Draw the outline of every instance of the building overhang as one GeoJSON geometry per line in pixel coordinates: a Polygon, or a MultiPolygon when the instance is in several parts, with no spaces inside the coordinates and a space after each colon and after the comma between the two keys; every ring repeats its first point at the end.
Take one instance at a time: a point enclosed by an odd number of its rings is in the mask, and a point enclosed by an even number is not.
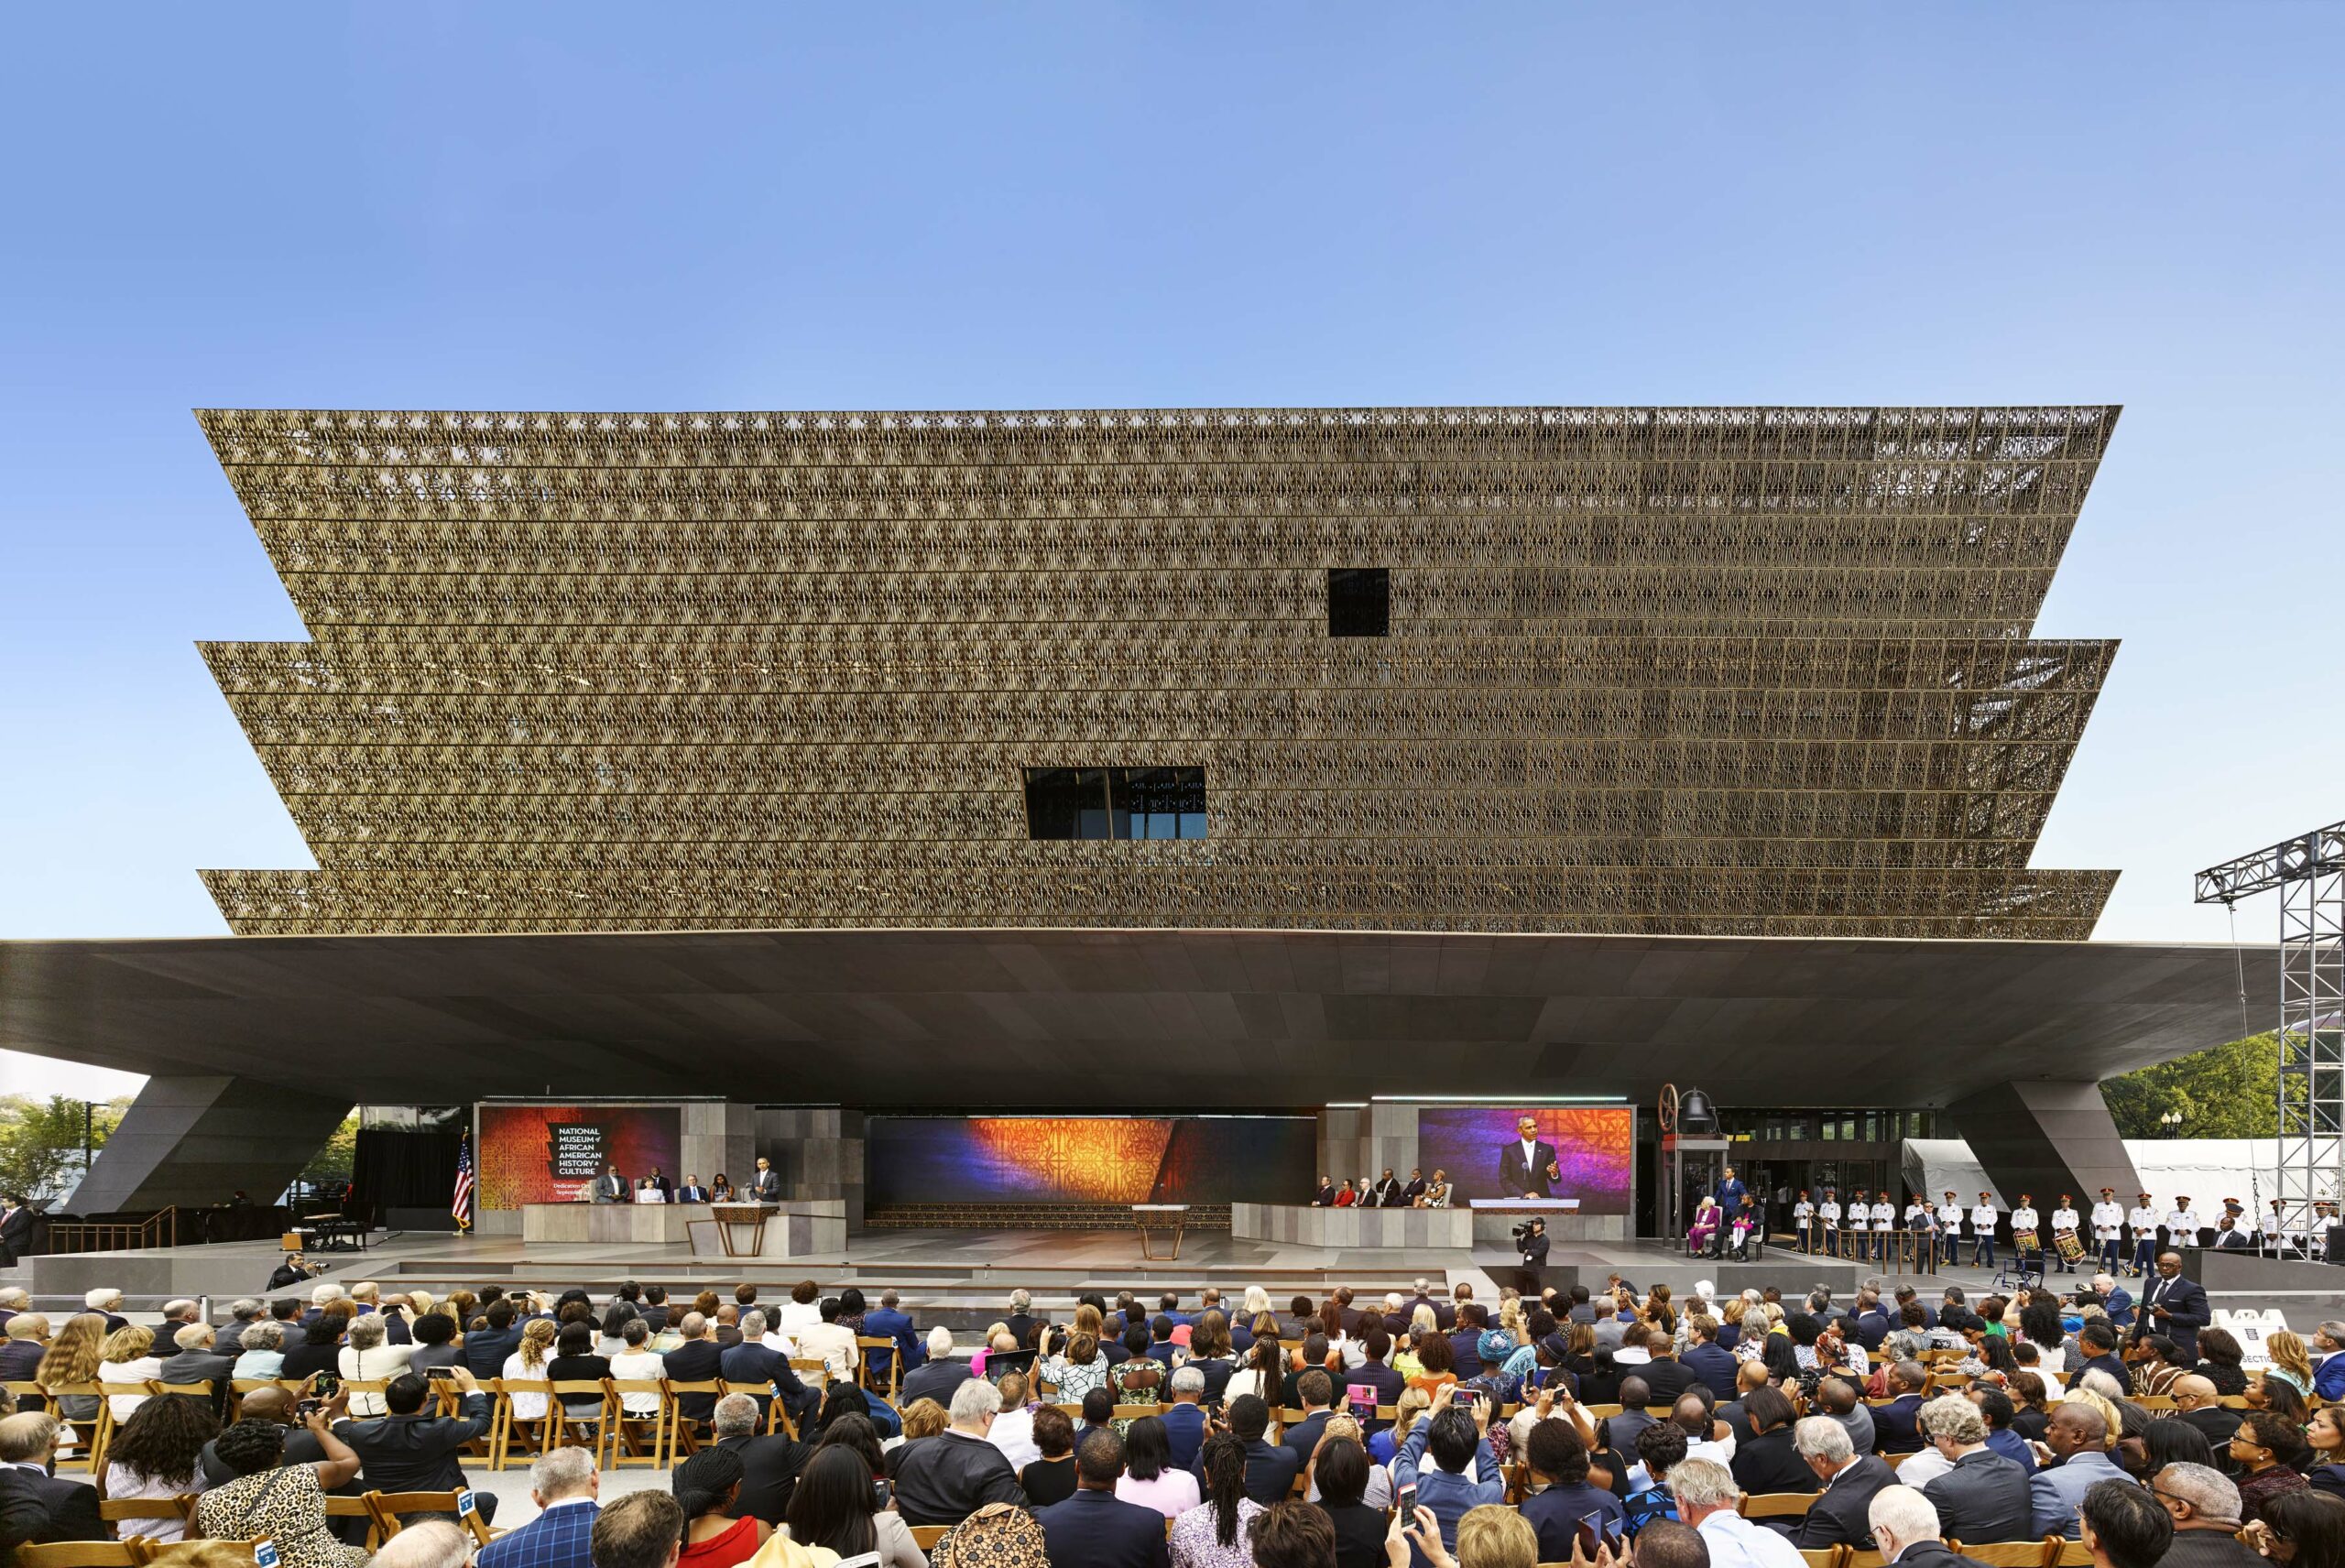
{"type": "MultiPolygon", "coordinates": [[[[492,1094],[690,1094],[872,1107],[1271,1108],[1396,1094],[1623,1094],[1643,1103],[1665,1082],[1699,1084],[1723,1105],[1941,1105],[2013,1079],[2098,1080],[2236,1037],[2240,957],[2230,946],[2090,942],[1163,930],[889,930],[676,933],[289,937],[0,942],[0,1047],[151,1075],[224,1074],[357,1102],[455,1103],[492,1094]]],[[[2276,949],[2243,952],[2250,995],[2277,993],[2276,949]]]]}

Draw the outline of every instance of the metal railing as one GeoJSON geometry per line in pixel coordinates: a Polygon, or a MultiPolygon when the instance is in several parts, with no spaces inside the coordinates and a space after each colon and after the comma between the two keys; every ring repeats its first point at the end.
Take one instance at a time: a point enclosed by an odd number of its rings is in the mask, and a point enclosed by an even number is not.
{"type": "Polygon", "coordinates": [[[57,1224],[49,1226],[47,1251],[51,1254],[106,1251],[178,1245],[179,1210],[175,1205],[164,1208],[142,1221],[118,1221],[57,1224]]]}

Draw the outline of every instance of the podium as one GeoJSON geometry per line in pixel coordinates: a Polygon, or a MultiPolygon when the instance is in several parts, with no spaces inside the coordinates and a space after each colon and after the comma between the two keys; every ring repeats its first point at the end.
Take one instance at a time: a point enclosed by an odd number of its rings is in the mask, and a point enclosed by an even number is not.
{"type": "Polygon", "coordinates": [[[1189,1204],[1140,1203],[1131,1205],[1141,1243],[1143,1261],[1176,1261],[1189,1204]],[[1152,1250],[1151,1229],[1171,1229],[1171,1252],[1160,1255],[1152,1250]]]}
{"type": "Polygon", "coordinates": [[[711,1206],[711,1211],[725,1257],[760,1257],[767,1217],[771,1211],[762,1204],[719,1203],[711,1206]],[[738,1236],[745,1229],[748,1234],[746,1247],[739,1244],[738,1236]]]}

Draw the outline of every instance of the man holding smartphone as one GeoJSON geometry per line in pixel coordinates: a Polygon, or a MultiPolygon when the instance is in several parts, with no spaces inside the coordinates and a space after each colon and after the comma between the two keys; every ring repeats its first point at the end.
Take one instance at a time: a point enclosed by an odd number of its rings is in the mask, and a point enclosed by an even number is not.
{"type": "MultiPolygon", "coordinates": [[[[431,1380],[409,1372],[391,1379],[382,1395],[388,1414],[373,1420],[340,1422],[333,1433],[361,1457],[363,1476],[370,1488],[385,1492],[420,1491],[464,1491],[472,1489],[458,1459],[465,1444],[488,1433],[491,1424],[489,1399],[467,1367],[440,1367],[462,1393],[460,1416],[440,1417],[431,1380]]],[[[483,1522],[492,1522],[497,1499],[485,1491],[477,1498],[483,1522]]]]}
{"type": "MultiPolygon", "coordinates": [[[[1395,1458],[1392,1479],[1402,1500],[1402,1518],[1412,1518],[1419,1505],[1430,1510],[1437,1522],[1443,1547],[1454,1552],[1457,1521],[1474,1507],[1504,1502],[1503,1475],[1482,1432],[1489,1420],[1489,1405],[1469,1399],[1467,1410],[1457,1406],[1457,1385],[1446,1383],[1434,1390],[1425,1416],[1412,1426],[1395,1458]]],[[[1427,1568],[1432,1561],[1416,1542],[1412,1541],[1412,1568],[1427,1568]]]]}

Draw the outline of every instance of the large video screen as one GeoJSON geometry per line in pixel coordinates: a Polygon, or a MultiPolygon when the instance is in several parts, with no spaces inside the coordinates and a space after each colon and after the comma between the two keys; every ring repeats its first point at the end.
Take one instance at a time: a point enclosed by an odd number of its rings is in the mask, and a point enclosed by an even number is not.
{"type": "Polygon", "coordinates": [[[477,1149],[479,1203],[482,1209],[511,1209],[526,1203],[572,1202],[585,1194],[607,1165],[615,1164],[631,1183],[657,1169],[672,1182],[682,1182],[680,1106],[547,1105],[484,1105],[479,1107],[477,1149]]]}
{"type": "Polygon", "coordinates": [[[1419,1159],[1429,1179],[1435,1168],[1445,1169],[1458,1203],[1479,1198],[1522,1198],[1524,1194],[1580,1199],[1580,1214],[1629,1214],[1634,1186],[1635,1113],[1631,1106],[1420,1106],[1418,1113],[1419,1159]],[[1525,1158],[1519,1118],[1528,1116],[1536,1121],[1529,1159],[1525,1158]]]}
{"type": "Polygon", "coordinates": [[[935,1117],[875,1116],[866,1126],[867,1203],[875,1208],[921,1203],[1221,1203],[1306,1201],[1315,1178],[1316,1122],[1309,1116],[1101,1117],[1097,1116],[935,1117]]]}

